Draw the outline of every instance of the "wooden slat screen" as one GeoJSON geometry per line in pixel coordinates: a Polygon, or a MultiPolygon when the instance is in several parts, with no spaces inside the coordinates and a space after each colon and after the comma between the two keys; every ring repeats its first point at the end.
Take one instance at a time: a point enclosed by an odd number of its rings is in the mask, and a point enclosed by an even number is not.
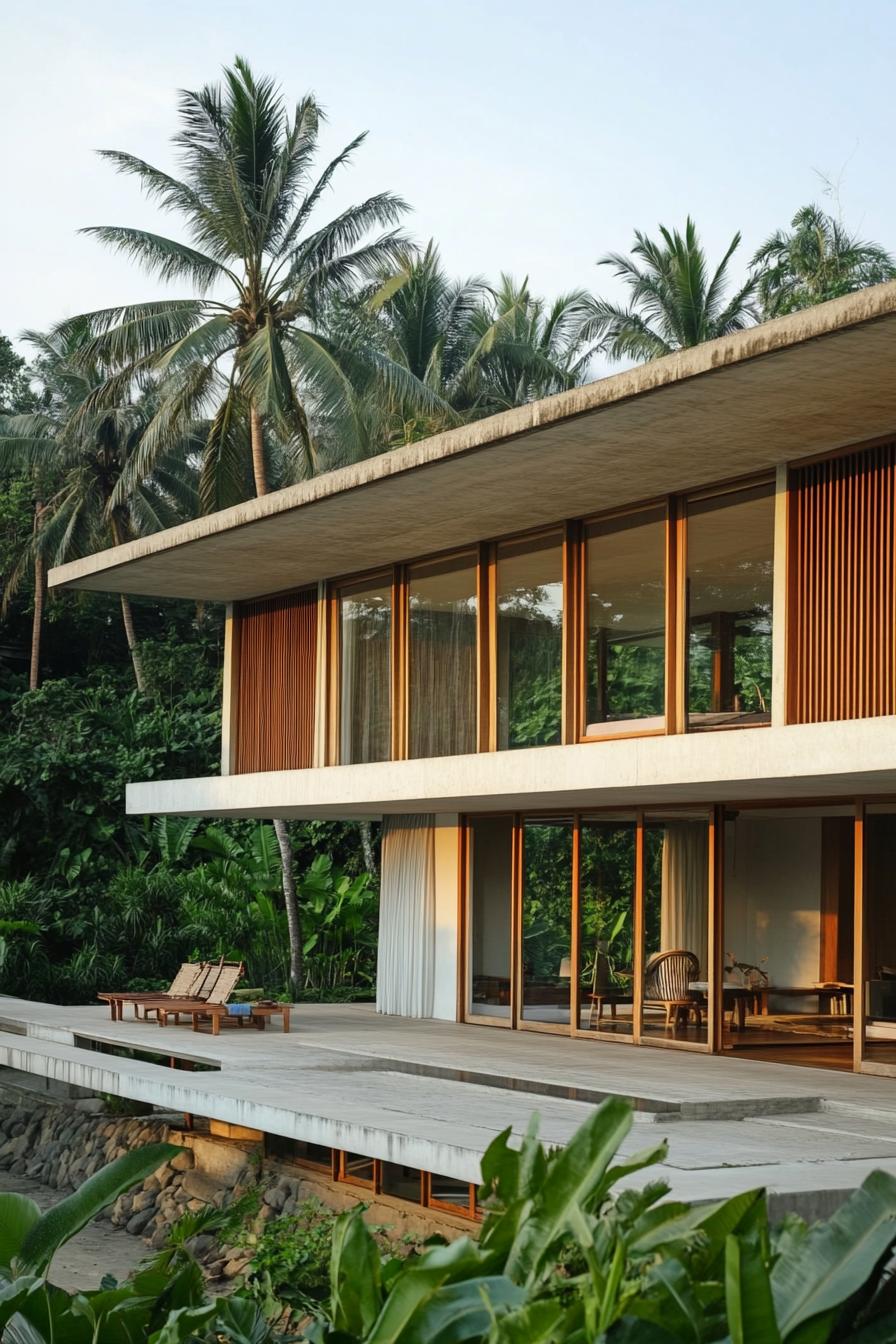
{"type": "Polygon", "coordinates": [[[317,590],[308,590],[298,593],[240,604],[237,609],[237,710],[235,773],[304,768],[311,766],[313,760],[317,618],[317,590]]]}
{"type": "Polygon", "coordinates": [[[787,718],[793,724],[896,714],[896,474],[896,442],[806,465],[791,470],[788,528],[787,718]]]}

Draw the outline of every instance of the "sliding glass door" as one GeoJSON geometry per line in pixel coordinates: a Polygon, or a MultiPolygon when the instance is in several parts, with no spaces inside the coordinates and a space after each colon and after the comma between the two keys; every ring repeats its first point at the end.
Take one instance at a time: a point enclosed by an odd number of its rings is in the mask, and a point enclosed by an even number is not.
{"type": "Polygon", "coordinates": [[[680,813],[644,817],[643,899],[641,977],[641,1038],[649,1042],[706,1044],[708,1040],[709,1008],[713,977],[711,973],[709,936],[710,868],[709,821],[705,814],[680,813]]]}
{"type": "Polygon", "coordinates": [[[573,824],[571,819],[525,819],[522,828],[522,867],[520,981],[521,1024],[569,1028],[572,967],[571,935],[572,921],[573,824]]]}
{"type": "Polygon", "coordinates": [[[637,830],[634,817],[585,817],[581,819],[579,833],[578,876],[578,982],[577,1026],[585,1032],[631,1038],[634,1016],[634,942],[637,830]]]}
{"type": "Polygon", "coordinates": [[[493,1025],[510,1026],[512,1009],[513,843],[513,816],[483,816],[472,819],[468,830],[467,971],[466,1020],[480,1021],[493,1025]]]}
{"type": "Polygon", "coordinates": [[[708,1049],[714,1015],[710,1009],[715,986],[712,945],[714,827],[708,812],[684,811],[655,814],[631,813],[578,813],[567,816],[486,815],[470,818],[466,830],[466,981],[463,1012],[467,1021],[628,1042],[708,1049]]]}

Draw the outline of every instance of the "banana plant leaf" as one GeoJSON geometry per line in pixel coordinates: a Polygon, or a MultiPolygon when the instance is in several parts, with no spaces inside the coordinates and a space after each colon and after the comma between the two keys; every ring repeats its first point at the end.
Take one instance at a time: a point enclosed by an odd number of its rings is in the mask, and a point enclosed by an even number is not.
{"type": "Polygon", "coordinates": [[[26,1196],[16,1193],[11,1192],[0,1194],[0,1275],[7,1277],[13,1259],[17,1256],[26,1237],[34,1225],[40,1220],[41,1212],[37,1204],[26,1196]]]}
{"type": "Polygon", "coordinates": [[[772,1270],[771,1283],[777,1320],[782,1340],[802,1343],[813,1338],[813,1332],[800,1329],[816,1320],[827,1318],[866,1283],[872,1268],[896,1241],[896,1178],[881,1170],[872,1173],[827,1222],[817,1224],[783,1253],[772,1270]]]}
{"type": "Polygon", "coordinates": [[[729,1235],[726,1242],[725,1257],[725,1295],[730,1344],[751,1344],[756,1340],[762,1340],[764,1344],[781,1344],[781,1337],[776,1319],[770,1279],[758,1242],[753,1239],[729,1235]]]}
{"type": "Polygon", "coordinates": [[[29,1225],[15,1255],[17,1268],[23,1272],[45,1273],[57,1249],[85,1226],[103,1209],[123,1193],[143,1180],[181,1150],[169,1143],[155,1143],[129,1152],[101,1169],[81,1185],[79,1189],[29,1225]]]}

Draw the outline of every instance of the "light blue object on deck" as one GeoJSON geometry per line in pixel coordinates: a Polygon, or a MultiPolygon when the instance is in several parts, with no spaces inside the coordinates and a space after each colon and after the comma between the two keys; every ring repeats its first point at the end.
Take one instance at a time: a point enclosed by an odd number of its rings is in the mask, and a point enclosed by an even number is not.
{"type": "Polygon", "coordinates": [[[252,1009],[252,1003],[232,1003],[226,1005],[228,1015],[235,1016],[250,1016],[252,1009]]]}

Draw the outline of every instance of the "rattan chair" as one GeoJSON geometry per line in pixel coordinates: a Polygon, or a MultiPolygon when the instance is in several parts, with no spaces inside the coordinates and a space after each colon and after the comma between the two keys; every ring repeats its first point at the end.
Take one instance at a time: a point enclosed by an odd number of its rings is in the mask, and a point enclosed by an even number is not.
{"type": "Polygon", "coordinates": [[[686,1023],[691,1013],[695,1016],[698,1028],[702,1025],[702,1012],[700,1004],[689,989],[691,982],[699,979],[700,961],[694,953],[684,949],[676,949],[653,954],[645,964],[643,1006],[662,1007],[665,1011],[665,1029],[675,1029],[682,1020],[686,1023]]]}

